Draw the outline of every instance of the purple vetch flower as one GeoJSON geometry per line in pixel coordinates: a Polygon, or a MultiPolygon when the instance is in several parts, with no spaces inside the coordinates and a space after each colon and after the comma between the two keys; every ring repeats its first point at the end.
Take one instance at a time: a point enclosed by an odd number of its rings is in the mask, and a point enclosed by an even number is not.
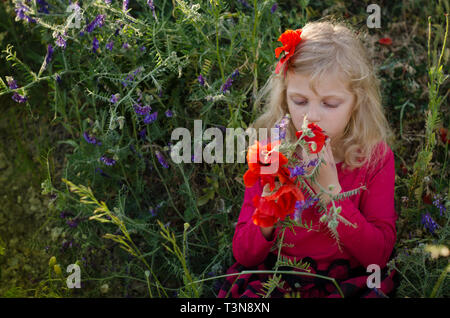
{"type": "Polygon", "coordinates": [[[99,42],[95,36],[93,39],[92,45],[92,49],[93,53],[96,53],[99,48],[99,42]]]}
{"type": "Polygon", "coordinates": [[[429,212],[425,213],[427,214],[422,214],[421,224],[432,234],[434,234],[434,232],[439,226],[432,218],[429,212]]]}
{"type": "Polygon", "coordinates": [[[57,46],[62,47],[64,50],[66,47],[66,43],[67,45],[66,41],[61,34],[58,34],[56,37],[56,42],[55,42],[57,46]]]}
{"type": "Polygon", "coordinates": [[[287,127],[289,123],[289,118],[286,114],[275,126],[275,128],[279,128],[279,138],[281,139],[285,139],[286,134],[287,130],[287,127]]]}
{"type": "Polygon", "coordinates": [[[83,134],[84,138],[88,143],[96,145],[101,145],[101,142],[97,141],[96,137],[92,135],[90,135],[85,131],[83,134]]]}
{"type": "Polygon", "coordinates": [[[106,44],[106,49],[110,50],[111,51],[112,51],[114,43],[112,40],[110,42],[106,44]]]}
{"type": "Polygon", "coordinates": [[[143,68],[144,67],[140,66],[134,71],[133,72],[133,73],[135,76],[139,73],[143,71],[143,68]]]}
{"type": "Polygon", "coordinates": [[[23,96],[19,94],[16,92],[15,92],[12,97],[13,100],[18,103],[24,103],[29,99],[25,96],[23,96]]]}
{"type": "Polygon", "coordinates": [[[15,3],[15,8],[16,16],[15,21],[26,20],[29,22],[36,23],[36,20],[32,18],[26,14],[24,13],[30,11],[30,9],[19,1],[15,3]]]}
{"type": "Polygon", "coordinates": [[[278,5],[276,2],[271,8],[271,13],[273,14],[277,9],[278,5]]]}
{"type": "Polygon", "coordinates": [[[156,15],[155,8],[153,1],[154,0],[147,0],[147,3],[149,7],[152,11],[153,16],[156,20],[157,19],[156,15]]]}
{"type": "Polygon", "coordinates": [[[107,174],[101,169],[97,167],[95,170],[95,173],[100,173],[100,175],[104,177],[109,177],[107,178],[111,177],[107,174]]]}
{"type": "Polygon", "coordinates": [[[143,46],[141,48],[140,46],[140,51],[143,52],[147,49],[145,48],[147,47],[143,46]]]}
{"type": "Polygon", "coordinates": [[[54,50],[51,44],[48,44],[47,49],[47,53],[45,61],[46,65],[47,64],[51,62],[54,50]]]}
{"type": "Polygon", "coordinates": [[[173,113],[170,109],[165,112],[166,117],[170,117],[169,118],[173,116],[173,113]]]}
{"type": "Polygon", "coordinates": [[[292,178],[296,177],[300,175],[304,175],[306,172],[303,166],[299,165],[293,168],[289,167],[288,168],[290,172],[290,177],[292,178]]]}
{"type": "Polygon", "coordinates": [[[147,106],[134,105],[134,109],[136,114],[143,116],[147,115],[151,110],[152,108],[150,106],[146,105],[147,106]]]}
{"type": "Polygon", "coordinates": [[[111,4],[111,0],[105,0],[106,5],[107,4],[111,4]]]}
{"type": "Polygon", "coordinates": [[[123,0],[122,7],[122,9],[124,12],[128,10],[128,4],[129,0],[123,0]]]}
{"type": "Polygon", "coordinates": [[[139,135],[142,140],[145,140],[146,135],[147,131],[147,129],[146,128],[142,129],[139,133],[139,135]]]}
{"type": "Polygon", "coordinates": [[[163,202],[160,202],[159,204],[154,207],[150,207],[149,210],[149,212],[153,217],[157,216],[158,213],[163,204],[163,202]]]}
{"type": "Polygon", "coordinates": [[[308,165],[308,167],[313,167],[317,166],[319,158],[318,160],[317,158],[312,160],[311,160],[308,165]]]}
{"type": "Polygon", "coordinates": [[[66,221],[67,225],[69,225],[69,227],[74,228],[76,228],[78,226],[79,220],[75,219],[71,219],[66,221]]]}
{"type": "Polygon", "coordinates": [[[61,84],[61,78],[59,74],[55,73],[55,78],[58,84],[61,84]]]}
{"type": "Polygon", "coordinates": [[[446,211],[446,209],[443,203],[441,203],[442,197],[437,195],[436,195],[432,198],[434,198],[433,205],[438,208],[440,212],[440,216],[444,216],[443,215],[446,211]]]}
{"type": "Polygon", "coordinates": [[[113,94],[110,99],[110,102],[114,104],[117,102],[120,97],[120,95],[118,92],[117,94],[113,94]]]}
{"type": "Polygon", "coordinates": [[[310,199],[298,201],[296,201],[295,206],[294,218],[297,222],[300,221],[301,217],[301,213],[306,209],[314,205],[320,199],[316,198],[310,198],[310,199]]]}
{"type": "Polygon", "coordinates": [[[163,167],[167,169],[168,167],[169,169],[169,166],[164,157],[160,151],[156,150],[155,153],[156,156],[159,162],[163,167]]]}
{"type": "Polygon", "coordinates": [[[116,164],[116,161],[114,159],[106,157],[107,156],[102,156],[100,159],[102,162],[109,166],[112,166],[116,164]]]}
{"type": "Polygon", "coordinates": [[[237,68],[231,75],[232,76],[228,78],[226,82],[222,87],[222,92],[225,93],[229,90],[233,83],[233,81],[239,74],[239,72],[237,68]]]}
{"type": "Polygon", "coordinates": [[[205,85],[205,81],[202,75],[201,74],[198,76],[198,80],[201,86],[204,86],[205,85]]]}
{"type": "Polygon", "coordinates": [[[105,15],[99,14],[101,15],[97,15],[92,22],[88,25],[87,25],[86,30],[89,34],[90,33],[97,27],[101,27],[104,25],[105,19],[105,15]]]}
{"type": "Polygon", "coordinates": [[[10,89],[17,89],[18,87],[17,83],[16,82],[13,77],[11,77],[7,76],[6,78],[8,85],[10,89]]]}
{"type": "Polygon", "coordinates": [[[144,119],[144,123],[147,124],[154,122],[157,118],[158,113],[157,111],[150,114],[147,114],[144,119]]]}
{"type": "Polygon", "coordinates": [[[225,93],[228,91],[229,91],[230,87],[231,87],[233,82],[232,78],[228,78],[224,85],[222,87],[222,92],[225,93]]]}
{"type": "Polygon", "coordinates": [[[37,0],[38,5],[39,3],[40,9],[38,9],[38,12],[42,13],[49,14],[49,10],[48,9],[49,5],[46,1],[42,0],[37,0]]]}

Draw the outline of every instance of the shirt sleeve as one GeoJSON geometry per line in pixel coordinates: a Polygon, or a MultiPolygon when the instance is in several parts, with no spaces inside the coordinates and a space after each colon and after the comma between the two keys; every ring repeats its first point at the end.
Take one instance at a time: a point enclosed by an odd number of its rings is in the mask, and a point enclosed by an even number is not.
{"type": "MultiPolygon", "coordinates": [[[[366,190],[362,190],[360,204],[358,208],[349,198],[335,202],[336,207],[341,206],[342,208],[340,215],[352,223],[357,225],[357,229],[339,222],[337,230],[342,247],[361,263],[365,268],[370,264],[378,264],[381,268],[385,267],[387,262],[394,247],[397,235],[395,225],[398,216],[395,210],[394,203],[395,169],[394,156],[392,150],[388,147],[388,152],[380,166],[367,180],[366,190]]],[[[331,207],[333,203],[328,203],[327,210],[331,207]]]]}
{"type": "Polygon", "coordinates": [[[245,187],[244,200],[236,227],[233,239],[233,254],[237,262],[246,267],[250,267],[258,265],[262,263],[268,255],[272,246],[275,241],[275,234],[271,241],[266,240],[261,231],[260,227],[254,224],[251,217],[256,209],[252,202],[253,196],[262,194],[262,188],[260,184],[260,178],[253,187],[245,187]]]}

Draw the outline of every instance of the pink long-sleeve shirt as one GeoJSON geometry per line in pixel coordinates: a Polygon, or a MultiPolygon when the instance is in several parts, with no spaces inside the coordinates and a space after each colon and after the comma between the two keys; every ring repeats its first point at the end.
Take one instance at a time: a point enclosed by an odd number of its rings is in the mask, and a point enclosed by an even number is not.
{"type": "MultiPolygon", "coordinates": [[[[307,256],[313,258],[317,263],[317,270],[325,270],[332,261],[340,258],[348,260],[352,268],[362,265],[366,268],[370,264],[378,264],[381,268],[385,267],[396,241],[396,231],[395,224],[398,217],[394,207],[394,190],[395,176],[394,155],[388,144],[380,143],[377,148],[378,152],[384,144],[387,149],[387,153],[372,171],[368,171],[367,166],[352,170],[342,169],[342,163],[337,163],[338,178],[343,192],[349,191],[365,185],[368,190],[362,190],[357,194],[348,198],[335,202],[336,207],[341,206],[343,211],[339,214],[352,223],[357,225],[356,229],[340,222],[337,228],[340,240],[341,250],[325,225],[319,222],[320,216],[316,205],[302,211],[302,221],[309,224],[312,219],[313,228],[321,231],[309,231],[300,227],[295,227],[295,234],[288,228],[285,233],[284,243],[293,245],[283,247],[281,251],[282,255],[299,260],[307,256]]],[[[233,239],[233,254],[237,262],[247,267],[255,266],[263,262],[268,255],[274,243],[279,231],[279,226],[275,230],[275,234],[270,242],[262,234],[259,226],[255,225],[251,218],[255,210],[252,199],[255,195],[261,195],[263,189],[259,181],[254,186],[245,189],[244,200],[233,239]]],[[[271,252],[277,255],[278,250],[271,252]]],[[[309,197],[306,192],[305,198],[309,197]]]]}

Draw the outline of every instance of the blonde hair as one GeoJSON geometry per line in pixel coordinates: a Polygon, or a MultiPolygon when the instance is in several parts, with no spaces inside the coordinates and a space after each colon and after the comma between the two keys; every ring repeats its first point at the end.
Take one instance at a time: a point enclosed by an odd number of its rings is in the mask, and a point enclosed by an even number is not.
{"type": "MultiPolygon", "coordinates": [[[[341,150],[344,159],[342,167],[352,170],[367,165],[374,168],[387,152],[387,147],[381,147],[381,153],[377,154],[380,146],[389,145],[392,134],[381,104],[380,84],[375,74],[367,51],[358,35],[348,26],[341,22],[331,21],[308,22],[302,29],[302,40],[296,48],[295,53],[285,65],[287,72],[311,75],[311,83],[314,90],[318,82],[326,75],[337,70],[348,82],[348,88],[355,96],[355,101],[350,119],[340,139],[336,141],[335,149],[341,150]]],[[[263,98],[268,94],[264,112],[250,127],[255,128],[272,128],[288,111],[286,96],[286,80],[283,68],[278,75],[273,72],[259,93],[255,101],[255,107],[258,108],[263,98]]],[[[287,130],[286,139],[292,143],[295,139],[295,128],[291,120],[287,130]]],[[[363,32],[358,32],[361,36],[363,32]]]]}

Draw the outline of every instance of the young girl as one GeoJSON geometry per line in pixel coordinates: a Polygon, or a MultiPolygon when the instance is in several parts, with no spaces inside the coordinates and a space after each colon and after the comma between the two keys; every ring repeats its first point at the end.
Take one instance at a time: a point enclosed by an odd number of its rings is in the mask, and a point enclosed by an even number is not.
{"type": "MultiPolygon", "coordinates": [[[[284,46],[276,50],[277,58],[281,51],[286,52],[263,90],[262,96],[269,94],[265,113],[251,126],[255,128],[272,128],[286,113],[291,115],[285,139],[295,143],[295,132],[301,129],[304,117],[321,127],[331,139],[319,154],[327,163],[321,165],[316,182],[326,189],[331,184],[335,185],[334,194],[350,191],[363,186],[367,188],[357,194],[335,202],[336,207],[341,207],[341,216],[357,226],[356,228],[340,223],[337,227],[341,249],[324,224],[320,222],[316,202],[305,192],[305,209],[301,212],[302,224],[309,224],[312,220],[313,230],[296,227],[295,234],[287,228],[280,254],[292,260],[309,263],[310,272],[334,278],[339,286],[340,292],[330,280],[308,276],[288,274],[282,274],[282,284],[271,293],[271,297],[282,297],[289,293],[303,297],[341,297],[340,291],[346,297],[384,297],[393,295],[395,271],[389,271],[386,265],[392,256],[396,237],[396,225],[397,216],[394,206],[394,184],[395,178],[394,155],[387,142],[392,135],[383,112],[378,82],[374,74],[367,52],[356,35],[343,24],[332,22],[314,22],[306,24],[302,30],[286,31],[279,39],[284,46]]],[[[278,250],[274,244],[279,233],[279,227],[259,227],[251,220],[255,209],[252,200],[254,196],[263,194],[263,187],[259,181],[253,186],[245,189],[244,200],[233,239],[233,254],[237,262],[228,270],[227,274],[239,273],[245,270],[272,270],[277,258],[278,250]]],[[[247,274],[227,277],[217,297],[259,297],[263,291],[263,283],[268,280],[269,274],[247,274]]],[[[332,203],[326,195],[319,198],[330,209],[332,203]]],[[[277,270],[294,271],[292,267],[282,266],[277,270]]],[[[307,155],[299,151],[299,155],[309,159],[317,155],[307,155]]],[[[311,184],[315,193],[319,193],[319,186],[311,184]]]]}

